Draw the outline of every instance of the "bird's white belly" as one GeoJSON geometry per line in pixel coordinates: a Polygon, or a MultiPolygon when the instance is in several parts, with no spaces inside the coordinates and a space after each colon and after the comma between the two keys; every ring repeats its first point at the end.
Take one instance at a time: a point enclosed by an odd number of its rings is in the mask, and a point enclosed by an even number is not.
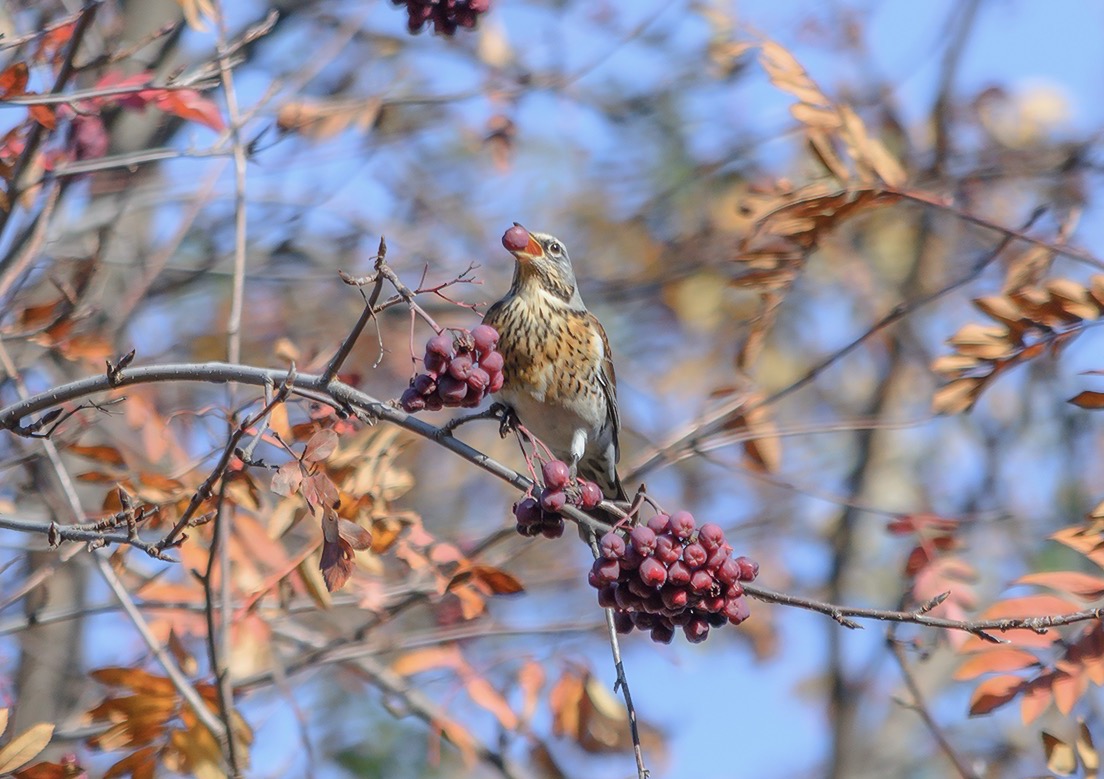
{"type": "Polygon", "coordinates": [[[520,421],[531,433],[542,441],[559,458],[571,463],[573,443],[577,443],[577,436],[584,436],[582,443],[594,442],[601,425],[593,420],[588,420],[571,408],[558,405],[553,407],[546,404],[540,399],[528,393],[502,392],[503,401],[513,408],[520,421]]]}

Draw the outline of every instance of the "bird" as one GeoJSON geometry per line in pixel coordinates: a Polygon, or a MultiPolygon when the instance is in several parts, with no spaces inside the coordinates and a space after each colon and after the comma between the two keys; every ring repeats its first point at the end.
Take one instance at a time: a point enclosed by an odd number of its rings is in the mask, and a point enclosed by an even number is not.
{"type": "Polygon", "coordinates": [[[568,465],[573,475],[596,483],[607,500],[627,501],[626,493],[618,475],[620,421],[613,358],[605,329],[582,301],[571,261],[564,243],[552,235],[531,232],[516,222],[503,236],[502,244],[516,259],[512,283],[508,293],[488,309],[483,321],[499,332],[498,350],[503,356],[503,385],[499,397],[522,425],[568,465]]]}

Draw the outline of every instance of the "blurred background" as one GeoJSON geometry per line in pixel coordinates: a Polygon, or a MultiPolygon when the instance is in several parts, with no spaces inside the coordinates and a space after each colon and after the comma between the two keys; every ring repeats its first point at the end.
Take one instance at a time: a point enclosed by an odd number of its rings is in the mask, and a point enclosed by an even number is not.
{"type": "MultiPolygon", "coordinates": [[[[1086,515],[1102,495],[1101,421],[1069,402],[1104,366],[1094,328],[994,377],[971,410],[932,400],[946,378],[931,367],[961,326],[988,321],[969,301],[1063,278],[1084,286],[1099,267],[1104,6],[988,0],[907,2],[495,0],[473,29],[410,34],[406,6],[368,0],[302,2],[111,1],[100,6],[68,88],[93,89],[107,77],[192,78],[223,123],[183,110],[104,103],[100,153],[79,147],[72,117],[45,133],[46,177],[12,205],[0,234],[0,337],[8,355],[0,401],[17,400],[13,368],[33,392],[103,370],[103,359],[135,349],[137,365],[226,360],[235,289],[235,241],[245,232],[240,361],[317,373],[359,316],[364,299],[336,273],[369,274],[382,235],[389,263],[411,289],[464,280],[418,300],[440,323],[469,328],[509,286],[513,262],[499,238],[514,221],[561,238],[571,253],[584,299],[605,325],[615,355],[623,429],[621,474],[665,506],[723,525],[737,551],[759,561],[763,586],[835,603],[897,609],[952,588],[941,614],[975,616],[1029,572],[1088,564],[1046,539],[1086,515]],[[908,567],[918,540],[887,526],[916,516],[952,520],[955,562],[924,583],[908,567]],[[232,48],[232,83],[246,161],[241,189],[218,49],[232,48]],[[1030,234],[1074,249],[1070,258],[1021,241],[990,255],[1040,207],[1030,234]],[[902,303],[904,316],[839,355],[902,303]]],[[[319,590],[306,506],[271,493],[263,468],[236,480],[234,604],[251,602],[231,633],[238,710],[253,731],[247,776],[628,776],[635,773],[602,616],[585,578],[591,555],[570,533],[555,541],[500,535],[479,559],[523,583],[523,594],[463,598],[433,590],[434,549],[470,551],[511,524],[516,491],[439,447],[409,435],[341,421],[339,463],[376,539],[341,592],[319,590]],[[310,655],[327,642],[408,674],[409,683],[510,766],[452,748],[356,655],[310,655]],[[515,723],[471,692],[471,677],[485,678],[523,719],[515,723]]],[[[1039,727],[1071,735],[1080,716],[1100,735],[1096,687],[1025,726],[1018,704],[971,719],[971,682],[954,680],[963,641],[925,627],[847,629],[820,614],[752,601],[752,619],[695,646],[630,634],[621,644],[653,777],[910,777],[1038,775],[1046,768],[1039,727]],[[923,692],[922,717],[901,665],[923,692]],[[961,758],[957,769],[936,734],[961,758]]],[[[108,666],[159,668],[85,553],[61,564],[42,538],[3,532],[0,688],[18,726],[56,721],[53,749],[76,753],[95,776],[139,745],[87,742],[105,727],[86,713],[109,692],[87,672],[108,666]],[[47,565],[51,579],[23,593],[27,576],[47,565]]],[[[146,501],[179,512],[225,446],[228,393],[218,385],[170,383],[132,387],[112,413],[82,412],[56,432],[88,517],[111,510],[114,485],[124,479],[146,501]]],[[[197,531],[176,567],[124,549],[110,558],[158,633],[208,678],[201,590],[187,571],[206,567],[206,531],[197,531]]],[[[342,379],[385,401],[402,393],[429,328],[396,305],[360,338],[342,379]]],[[[0,514],[45,521],[65,512],[37,442],[0,440],[0,514]]],[[[0,11],[0,27],[9,41],[72,18],[80,3],[13,1],[0,11]]],[[[516,444],[489,422],[461,427],[460,438],[513,468],[524,469],[516,444]]],[[[0,67],[30,61],[29,91],[50,91],[57,63],[34,55],[38,39],[0,49],[0,67]]],[[[0,131],[27,132],[25,105],[0,103],[0,131]]],[[[288,406],[289,425],[329,422],[301,401],[288,406]]],[[[289,455],[269,440],[256,451],[277,466],[289,455]]],[[[255,410],[258,393],[238,387],[233,403],[255,410]]],[[[157,759],[157,775],[198,765],[157,759]]]]}

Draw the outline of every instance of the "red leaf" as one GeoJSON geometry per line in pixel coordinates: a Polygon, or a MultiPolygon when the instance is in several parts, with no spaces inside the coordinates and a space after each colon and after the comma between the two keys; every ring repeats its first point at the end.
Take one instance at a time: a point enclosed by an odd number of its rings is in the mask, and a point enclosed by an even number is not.
{"type": "Polygon", "coordinates": [[[224,130],[225,126],[216,104],[212,101],[194,90],[183,89],[181,90],[162,90],[153,99],[154,105],[161,110],[186,120],[200,123],[217,132],[224,130]]]}
{"type": "Polygon", "coordinates": [[[987,679],[978,685],[971,696],[969,711],[970,716],[977,716],[986,714],[1013,700],[1026,683],[1019,676],[1007,674],[987,679]]]}
{"type": "Polygon", "coordinates": [[[119,105],[129,108],[142,109],[152,100],[156,97],[158,90],[144,90],[140,88],[148,86],[153,79],[153,73],[142,73],[126,76],[117,70],[104,75],[95,85],[93,89],[133,88],[136,91],[93,98],[89,101],[96,107],[119,105]]]}
{"type": "Polygon", "coordinates": [[[0,99],[25,94],[29,76],[28,68],[25,62],[15,62],[0,73],[0,99]]]}

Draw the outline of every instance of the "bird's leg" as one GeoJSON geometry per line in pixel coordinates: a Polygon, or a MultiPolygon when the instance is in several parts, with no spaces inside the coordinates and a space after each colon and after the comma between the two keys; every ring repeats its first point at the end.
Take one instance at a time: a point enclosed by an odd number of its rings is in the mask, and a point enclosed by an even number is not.
{"type": "Polygon", "coordinates": [[[500,419],[500,431],[505,422],[504,412],[512,413],[507,407],[500,403],[496,403],[482,411],[454,418],[439,428],[436,435],[438,439],[452,435],[453,431],[462,425],[472,421],[484,419],[500,419]]]}
{"type": "Polygon", "coordinates": [[[494,412],[495,417],[499,419],[500,423],[499,433],[502,438],[506,437],[520,426],[520,421],[513,409],[509,406],[500,402],[494,402],[487,411],[494,412]]]}

